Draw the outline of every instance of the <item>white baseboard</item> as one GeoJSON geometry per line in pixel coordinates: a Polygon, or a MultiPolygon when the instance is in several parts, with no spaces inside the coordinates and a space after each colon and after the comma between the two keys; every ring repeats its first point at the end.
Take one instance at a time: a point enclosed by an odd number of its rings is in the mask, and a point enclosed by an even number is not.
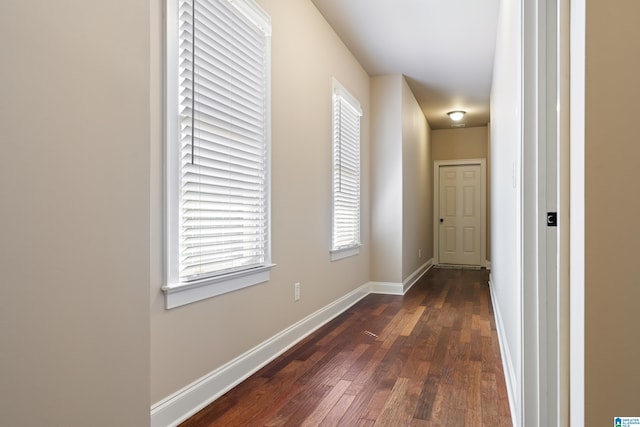
{"type": "Polygon", "coordinates": [[[486,260],[485,262],[485,266],[487,270],[491,270],[491,261],[486,260]]]}
{"type": "Polygon", "coordinates": [[[399,295],[403,295],[427,272],[433,265],[433,259],[430,259],[416,270],[406,279],[402,282],[367,282],[370,289],[370,293],[379,294],[399,295]]]}
{"type": "Polygon", "coordinates": [[[404,280],[403,285],[403,293],[405,293],[425,274],[433,265],[433,258],[426,262],[412,273],[408,278],[404,280]]]}
{"type": "Polygon", "coordinates": [[[404,295],[403,288],[403,283],[399,282],[368,282],[367,285],[369,287],[370,293],[379,294],[400,295],[404,295]]]}
{"type": "Polygon", "coordinates": [[[504,324],[501,317],[501,311],[494,296],[494,287],[491,274],[489,276],[489,283],[491,299],[492,302],[502,361],[509,403],[513,426],[518,426],[517,419],[515,394],[517,381],[514,367],[512,361],[511,354],[506,337],[504,328],[504,324]]]}
{"type": "Polygon", "coordinates": [[[240,383],[304,338],[349,308],[370,293],[371,286],[368,282],[341,298],[315,312],[228,363],[155,404],[151,408],[151,427],[157,427],[176,426],[240,383]]]}
{"type": "Polygon", "coordinates": [[[370,293],[400,295],[404,295],[432,266],[432,259],[421,266],[402,283],[386,282],[368,282],[341,298],[310,315],[221,367],[215,370],[155,404],[151,408],[151,427],[171,427],[176,426],[224,394],[313,332],[345,311],[370,293]]]}

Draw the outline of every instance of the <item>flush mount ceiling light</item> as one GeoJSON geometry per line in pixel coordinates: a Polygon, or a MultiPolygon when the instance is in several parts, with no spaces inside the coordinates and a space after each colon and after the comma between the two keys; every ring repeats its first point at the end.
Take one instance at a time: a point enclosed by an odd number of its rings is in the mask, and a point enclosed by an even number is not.
{"type": "Polygon", "coordinates": [[[457,111],[452,111],[447,113],[451,120],[456,121],[460,121],[466,113],[465,111],[459,111],[461,110],[457,111]]]}

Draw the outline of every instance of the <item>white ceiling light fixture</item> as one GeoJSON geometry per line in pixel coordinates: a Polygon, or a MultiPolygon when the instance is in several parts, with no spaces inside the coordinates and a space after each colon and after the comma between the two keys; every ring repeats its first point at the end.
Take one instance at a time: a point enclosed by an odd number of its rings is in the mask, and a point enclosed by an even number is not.
{"type": "Polygon", "coordinates": [[[458,110],[456,111],[452,111],[447,113],[451,120],[455,121],[459,121],[463,118],[466,113],[465,111],[458,110]]]}

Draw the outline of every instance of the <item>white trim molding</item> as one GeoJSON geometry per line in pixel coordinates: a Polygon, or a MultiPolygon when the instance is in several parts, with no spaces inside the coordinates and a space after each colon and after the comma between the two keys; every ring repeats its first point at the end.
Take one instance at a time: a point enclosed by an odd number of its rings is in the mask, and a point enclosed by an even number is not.
{"type": "Polygon", "coordinates": [[[570,0],[570,7],[570,122],[570,240],[569,244],[570,250],[570,321],[570,385],[570,419],[573,426],[585,425],[585,262],[585,107],[586,85],[585,81],[586,41],[586,0],[570,0]]]}
{"type": "Polygon", "coordinates": [[[509,403],[513,426],[517,426],[517,415],[515,409],[515,401],[517,380],[516,377],[515,369],[512,363],[511,351],[508,346],[508,341],[505,334],[504,325],[501,315],[501,311],[494,296],[494,287],[491,274],[489,276],[489,283],[490,293],[493,309],[501,356],[509,403]]]}
{"type": "Polygon", "coordinates": [[[433,258],[426,262],[417,269],[406,279],[402,282],[368,282],[370,293],[379,294],[399,295],[403,295],[427,272],[433,265],[433,258]]]}
{"type": "Polygon", "coordinates": [[[166,285],[161,288],[165,295],[165,305],[166,309],[171,309],[240,289],[269,281],[271,268],[275,266],[272,264],[260,267],[241,271],[230,274],[220,276],[184,284],[176,285],[166,285]]]}
{"type": "Polygon", "coordinates": [[[403,295],[433,266],[433,258],[431,258],[412,273],[408,278],[403,281],[403,295]]]}
{"type": "Polygon", "coordinates": [[[366,283],[371,293],[377,294],[400,295],[398,296],[404,295],[403,288],[403,283],[399,282],[372,282],[374,281],[366,283]]]}
{"type": "Polygon", "coordinates": [[[360,251],[361,244],[349,247],[333,250],[330,251],[330,258],[331,262],[340,260],[349,257],[359,255],[360,251]]]}

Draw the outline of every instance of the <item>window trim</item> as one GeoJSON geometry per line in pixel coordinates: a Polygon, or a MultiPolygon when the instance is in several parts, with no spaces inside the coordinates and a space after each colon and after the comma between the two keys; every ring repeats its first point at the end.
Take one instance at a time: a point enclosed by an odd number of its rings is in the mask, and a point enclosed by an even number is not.
{"type": "MultiPolygon", "coordinates": [[[[336,248],[333,245],[333,239],[335,223],[335,202],[336,198],[334,185],[335,173],[335,160],[334,158],[335,150],[334,146],[335,142],[335,137],[333,124],[335,119],[335,97],[340,97],[350,105],[361,117],[363,114],[359,101],[334,77],[332,80],[332,134],[331,142],[332,152],[332,188],[331,237],[330,261],[336,261],[358,255],[362,246],[361,233],[361,218],[362,211],[361,196],[361,165],[362,161],[361,154],[361,133],[359,136],[359,171],[358,207],[359,211],[358,226],[358,241],[352,245],[336,248]]],[[[359,132],[361,132],[361,122],[359,125],[359,132]]]]}
{"type": "Polygon", "coordinates": [[[226,0],[247,19],[265,33],[266,77],[265,87],[267,100],[265,113],[266,175],[265,183],[267,218],[267,246],[265,250],[265,263],[261,266],[253,266],[242,270],[182,283],[179,277],[179,262],[180,232],[179,228],[180,190],[180,146],[179,107],[179,92],[178,75],[179,71],[178,34],[178,22],[179,0],[166,0],[165,72],[165,163],[165,185],[164,189],[165,201],[165,214],[164,253],[165,271],[164,284],[161,288],[165,295],[165,308],[170,309],[269,281],[271,267],[275,266],[271,261],[271,78],[271,19],[254,0],[226,0]]]}
{"type": "Polygon", "coordinates": [[[338,249],[332,249],[330,252],[330,257],[331,261],[336,261],[353,256],[358,255],[360,251],[362,244],[360,244],[338,249]]]}

